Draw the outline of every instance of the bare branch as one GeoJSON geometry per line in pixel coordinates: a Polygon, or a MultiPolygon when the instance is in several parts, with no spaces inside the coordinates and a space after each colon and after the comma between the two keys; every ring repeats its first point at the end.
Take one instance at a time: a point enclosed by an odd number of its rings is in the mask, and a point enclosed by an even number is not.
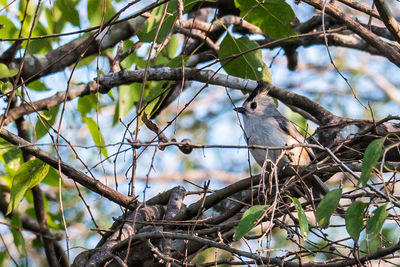
{"type": "Polygon", "coordinates": [[[380,52],[393,63],[398,66],[400,66],[400,53],[398,49],[393,47],[365,28],[359,23],[355,20],[351,18],[346,14],[337,7],[339,6],[320,0],[306,0],[302,1],[320,10],[324,8],[327,13],[345,25],[350,29],[361,37],[380,52]]]}
{"type": "Polygon", "coordinates": [[[393,16],[386,2],[382,0],[374,0],[374,3],[379,13],[382,20],[387,28],[398,43],[400,43],[400,29],[397,21],[393,16]]]}

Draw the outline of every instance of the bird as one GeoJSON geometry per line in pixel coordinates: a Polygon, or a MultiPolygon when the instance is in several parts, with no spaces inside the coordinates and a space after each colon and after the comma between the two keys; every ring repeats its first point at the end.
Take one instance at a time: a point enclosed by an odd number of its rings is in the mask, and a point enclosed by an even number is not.
{"type": "MultiPolygon", "coordinates": [[[[241,113],[243,120],[244,131],[247,143],[250,146],[282,147],[300,144],[307,144],[305,137],[301,135],[294,125],[279,112],[272,97],[268,96],[268,83],[263,81],[259,81],[258,85],[244,102],[242,107],[233,108],[236,112],[241,113]]],[[[261,167],[266,166],[270,169],[275,166],[281,171],[288,165],[308,165],[315,159],[315,155],[310,147],[298,146],[291,149],[284,150],[283,156],[281,150],[271,150],[251,148],[250,151],[257,164],[261,167]]],[[[317,177],[313,177],[310,183],[319,193],[325,194],[329,191],[324,183],[317,177]]]]}

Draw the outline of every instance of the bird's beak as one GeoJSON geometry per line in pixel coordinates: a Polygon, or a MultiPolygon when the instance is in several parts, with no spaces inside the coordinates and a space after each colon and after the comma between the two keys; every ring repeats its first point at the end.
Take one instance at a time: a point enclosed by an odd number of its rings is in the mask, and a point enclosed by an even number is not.
{"type": "Polygon", "coordinates": [[[246,110],[244,109],[246,108],[241,107],[237,107],[233,109],[235,111],[239,113],[240,113],[244,114],[246,110]]]}

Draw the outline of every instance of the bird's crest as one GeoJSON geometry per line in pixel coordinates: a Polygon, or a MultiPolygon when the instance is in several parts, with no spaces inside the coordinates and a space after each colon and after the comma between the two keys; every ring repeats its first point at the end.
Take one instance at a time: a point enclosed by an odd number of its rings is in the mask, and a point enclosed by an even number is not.
{"type": "Polygon", "coordinates": [[[250,102],[251,101],[259,94],[263,92],[268,92],[268,88],[269,84],[270,83],[260,80],[256,83],[258,83],[257,87],[252,91],[250,95],[246,100],[246,102],[250,102]]]}

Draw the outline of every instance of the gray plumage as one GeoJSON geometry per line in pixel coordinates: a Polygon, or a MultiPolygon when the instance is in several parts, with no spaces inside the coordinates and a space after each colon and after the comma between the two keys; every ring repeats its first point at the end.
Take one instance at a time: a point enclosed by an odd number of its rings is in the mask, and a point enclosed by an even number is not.
{"type": "MultiPolygon", "coordinates": [[[[295,144],[306,143],[305,139],[297,130],[294,125],[281,114],[276,107],[273,99],[268,95],[268,91],[265,88],[265,83],[261,81],[258,86],[246,100],[241,107],[234,109],[238,112],[242,114],[245,134],[248,145],[253,145],[277,147],[289,146],[295,144]]],[[[262,166],[267,159],[280,168],[288,164],[297,165],[308,165],[315,157],[311,149],[304,147],[294,147],[296,148],[286,150],[278,163],[277,161],[282,152],[281,150],[269,150],[267,154],[265,149],[251,149],[251,154],[257,163],[262,166]]],[[[321,185],[322,181],[318,181],[318,187],[326,187],[325,185],[321,185]]],[[[325,191],[327,190],[318,188],[317,191],[325,191]]]]}

